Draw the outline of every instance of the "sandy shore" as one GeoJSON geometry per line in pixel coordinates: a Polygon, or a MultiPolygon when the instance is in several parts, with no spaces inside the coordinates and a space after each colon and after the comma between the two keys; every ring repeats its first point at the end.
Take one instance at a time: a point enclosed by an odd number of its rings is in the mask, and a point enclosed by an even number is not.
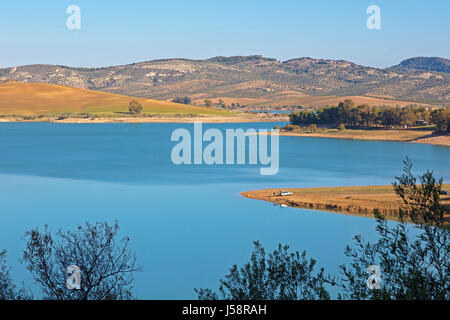
{"type": "Polygon", "coordinates": [[[145,117],[104,117],[98,116],[91,118],[85,118],[71,117],[63,119],[59,119],[58,117],[45,117],[30,119],[27,120],[21,117],[6,117],[0,118],[0,122],[41,122],[64,123],[191,123],[200,121],[204,123],[238,123],[261,122],[274,122],[289,121],[288,116],[283,115],[251,114],[236,114],[238,115],[222,116],[197,116],[187,117],[166,116],[162,115],[145,117]]]}
{"type": "Polygon", "coordinates": [[[341,131],[333,129],[329,129],[322,132],[289,132],[281,131],[279,136],[306,137],[329,138],[341,139],[364,140],[394,141],[429,144],[444,146],[450,146],[450,135],[434,135],[431,130],[394,129],[384,130],[347,130],[341,131]]]}
{"type": "MultiPolygon", "coordinates": [[[[0,117],[0,122],[40,122],[63,123],[169,123],[192,123],[196,122],[211,123],[240,123],[263,122],[285,122],[289,121],[288,115],[265,114],[253,113],[251,114],[243,113],[227,116],[184,116],[157,115],[153,116],[123,117],[107,117],[98,116],[90,118],[72,117],[61,119],[57,117],[37,117],[29,119],[18,116],[12,117],[0,117]]],[[[397,141],[438,145],[439,146],[450,146],[450,135],[442,136],[437,136],[430,130],[395,129],[383,130],[366,130],[362,129],[341,131],[334,129],[327,129],[323,131],[313,132],[291,132],[281,131],[279,136],[308,137],[343,139],[364,140],[397,141]]]]}
{"type": "MultiPolygon", "coordinates": [[[[279,205],[285,205],[291,207],[328,211],[363,216],[374,217],[375,211],[384,214],[388,217],[394,219],[403,205],[402,201],[395,193],[392,186],[366,186],[364,187],[342,187],[320,188],[280,189],[273,189],[243,192],[241,193],[245,198],[267,201],[279,205]],[[292,195],[284,196],[280,196],[280,192],[292,192],[292,195]]],[[[443,195],[441,199],[443,205],[447,207],[450,211],[450,195],[443,195]]],[[[445,184],[444,190],[450,191],[450,184],[445,184]]],[[[450,223],[450,214],[446,218],[450,223]]]]}

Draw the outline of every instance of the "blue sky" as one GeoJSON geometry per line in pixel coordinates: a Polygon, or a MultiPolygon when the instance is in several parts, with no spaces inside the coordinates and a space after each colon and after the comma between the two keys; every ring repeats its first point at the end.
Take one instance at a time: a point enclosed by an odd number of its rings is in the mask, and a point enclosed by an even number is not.
{"type": "Polygon", "coordinates": [[[307,56],[318,58],[343,59],[369,66],[384,67],[396,64],[404,59],[416,56],[433,56],[450,57],[450,0],[409,1],[399,0],[392,1],[370,0],[347,1],[303,0],[228,0],[224,1],[182,0],[15,0],[11,1],[0,1],[0,67],[41,63],[94,67],[124,64],[162,58],[182,58],[201,59],[222,56],[259,54],[281,60],[307,56]],[[370,31],[366,27],[368,5],[378,5],[381,9],[382,29],[370,31]],[[68,5],[78,5],[81,9],[81,30],[67,30],[66,25],[68,5]]]}

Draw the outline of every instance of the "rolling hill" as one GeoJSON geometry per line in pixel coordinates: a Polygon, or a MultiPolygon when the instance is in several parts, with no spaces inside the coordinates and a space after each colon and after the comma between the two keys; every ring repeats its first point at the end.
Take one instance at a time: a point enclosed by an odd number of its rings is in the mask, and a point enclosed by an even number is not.
{"type": "Polygon", "coordinates": [[[402,61],[400,64],[391,68],[392,70],[409,71],[432,71],[439,72],[450,73],[450,60],[442,58],[436,57],[417,57],[402,61]]]}
{"type": "Polygon", "coordinates": [[[362,66],[348,61],[305,58],[294,59],[282,62],[277,60],[260,56],[241,56],[237,57],[220,57],[204,60],[170,59],[144,62],[121,66],[115,66],[104,68],[76,68],[52,65],[33,65],[0,69],[0,81],[11,80],[38,83],[48,83],[152,99],[167,100],[180,96],[189,96],[196,101],[219,98],[242,99],[255,100],[257,105],[322,105],[333,99],[341,100],[349,96],[365,99],[378,99],[374,103],[394,104],[406,102],[418,102],[432,104],[450,104],[450,73],[448,73],[448,60],[441,58],[416,58],[405,61],[394,67],[383,69],[362,66]]]}
{"type": "MultiPolygon", "coordinates": [[[[283,91],[257,98],[240,98],[218,97],[211,100],[217,105],[221,99],[227,106],[237,102],[241,105],[245,105],[255,109],[262,109],[268,106],[320,106],[337,105],[345,99],[350,99],[358,105],[360,104],[377,105],[377,106],[384,105],[389,105],[394,106],[398,105],[403,106],[411,105],[411,101],[387,99],[364,96],[317,96],[304,94],[300,92],[288,91],[283,91]]],[[[203,104],[205,99],[196,99],[193,101],[197,104],[203,104]]]]}
{"type": "Polygon", "coordinates": [[[128,112],[128,106],[130,101],[134,99],[138,100],[143,106],[143,113],[150,114],[186,114],[209,115],[224,115],[229,114],[228,112],[196,106],[178,104],[170,102],[138,98],[121,95],[63,86],[52,84],[46,84],[24,83],[12,81],[0,84],[0,115],[33,115],[63,113],[118,114],[123,114],[128,112]]]}

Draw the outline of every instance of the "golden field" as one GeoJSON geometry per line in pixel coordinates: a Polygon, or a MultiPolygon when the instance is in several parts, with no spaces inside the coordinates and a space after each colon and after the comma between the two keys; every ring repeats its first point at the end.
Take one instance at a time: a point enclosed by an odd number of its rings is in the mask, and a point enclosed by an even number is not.
{"type": "Polygon", "coordinates": [[[138,100],[143,106],[143,114],[185,114],[223,116],[232,115],[229,112],[197,106],[177,104],[170,102],[137,98],[121,95],[88,90],[49,84],[28,83],[14,82],[8,82],[0,84],[0,115],[43,115],[63,113],[79,113],[121,115],[128,113],[128,105],[131,100],[138,100]]]}
{"type": "MultiPolygon", "coordinates": [[[[321,95],[315,96],[306,94],[301,92],[293,91],[282,91],[284,92],[268,93],[265,96],[256,98],[244,97],[226,97],[210,98],[214,103],[218,103],[219,99],[230,105],[233,103],[239,103],[246,106],[255,108],[273,106],[271,107],[284,106],[302,106],[307,107],[311,106],[320,107],[332,105],[337,105],[346,99],[350,99],[358,105],[363,104],[374,105],[378,106],[382,105],[389,106],[405,106],[413,104],[422,104],[409,101],[400,100],[389,97],[381,98],[382,97],[359,96],[331,96],[321,95]]],[[[196,104],[203,104],[206,96],[202,95],[193,95],[196,104]]]]}

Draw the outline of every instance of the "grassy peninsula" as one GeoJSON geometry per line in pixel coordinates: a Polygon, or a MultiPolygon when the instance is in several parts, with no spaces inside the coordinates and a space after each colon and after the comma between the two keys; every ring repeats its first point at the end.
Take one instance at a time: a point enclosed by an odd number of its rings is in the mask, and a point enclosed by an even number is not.
{"type": "MultiPolygon", "coordinates": [[[[261,200],[271,202],[278,205],[285,205],[291,207],[330,211],[348,214],[373,217],[376,212],[384,214],[388,217],[394,218],[398,213],[403,204],[400,198],[396,195],[392,186],[355,186],[353,187],[336,187],[314,188],[278,189],[272,189],[242,192],[242,196],[251,199],[261,200]],[[284,197],[280,195],[281,192],[293,193],[284,197]]],[[[441,202],[449,213],[450,211],[450,195],[441,195],[441,202]]],[[[442,189],[450,193],[450,184],[444,184],[442,189]]],[[[448,224],[450,222],[450,213],[445,217],[448,224]]]]}

